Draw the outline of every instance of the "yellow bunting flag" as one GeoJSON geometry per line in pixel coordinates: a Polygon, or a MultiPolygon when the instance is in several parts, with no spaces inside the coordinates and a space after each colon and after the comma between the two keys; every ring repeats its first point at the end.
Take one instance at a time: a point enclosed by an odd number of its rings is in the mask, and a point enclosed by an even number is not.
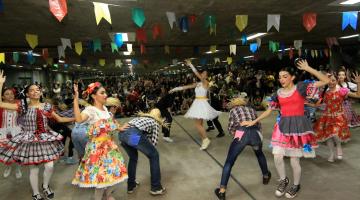
{"type": "Polygon", "coordinates": [[[236,15],[236,20],[235,24],[236,26],[239,30],[241,32],[247,27],[248,23],[248,15],[236,15]]]}
{"type": "Polygon", "coordinates": [[[83,50],[82,43],[83,42],[79,42],[75,43],[75,52],[79,55],[81,55],[83,50]]]}
{"type": "Polygon", "coordinates": [[[165,54],[170,54],[170,49],[168,45],[167,44],[164,48],[165,52],[165,54]]]}
{"type": "Polygon", "coordinates": [[[0,63],[4,63],[5,65],[5,53],[0,53],[0,63]]]}
{"type": "Polygon", "coordinates": [[[232,57],[227,57],[227,62],[229,66],[233,61],[232,57]]]}
{"type": "Polygon", "coordinates": [[[38,44],[38,36],[34,34],[26,34],[26,40],[32,49],[34,49],[38,44]]]}
{"type": "Polygon", "coordinates": [[[210,45],[210,51],[211,53],[215,53],[216,51],[216,45],[212,45],[211,47],[210,45]]]}
{"type": "Polygon", "coordinates": [[[102,18],[103,18],[109,22],[111,25],[112,23],[110,13],[108,6],[108,4],[96,2],[93,2],[94,6],[94,10],[96,19],[97,26],[99,24],[102,18]]]}
{"type": "Polygon", "coordinates": [[[46,63],[47,61],[47,65],[53,65],[53,58],[47,58],[46,63]]]}
{"type": "Polygon", "coordinates": [[[213,26],[210,26],[209,32],[211,36],[212,34],[216,35],[217,27],[217,26],[215,23],[213,26]]]}
{"type": "Polygon", "coordinates": [[[105,59],[99,59],[99,65],[103,67],[103,65],[104,67],[106,62],[105,59]]]}

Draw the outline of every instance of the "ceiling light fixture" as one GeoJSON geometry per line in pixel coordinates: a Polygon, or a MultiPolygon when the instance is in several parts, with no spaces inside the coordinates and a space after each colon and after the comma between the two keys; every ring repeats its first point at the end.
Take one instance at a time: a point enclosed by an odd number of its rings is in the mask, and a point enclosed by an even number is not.
{"type": "Polygon", "coordinates": [[[250,55],[252,56],[245,56],[244,59],[253,58],[255,56],[250,55]]]}
{"type": "Polygon", "coordinates": [[[215,50],[215,52],[211,51],[208,51],[204,53],[206,54],[210,54],[219,52],[221,50],[215,50]]]}
{"type": "Polygon", "coordinates": [[[360,2],[360,0],[348,0],[343,2],[339,3],[342,5],[352,5],[360,2]]]}
{"type": "Polygon", "coordinates": [[[253,34],[247,37],[247,40],[252,40],[262,36],[267,35],[267,33],[255,33],[257,34],[253,34]]]}
{"type": "Polygon", "coordinates": [[[59,63],[65,63],[65,61],[63,60],[58,60],[59,63]]]}
{"type": "Polygon", "coordinates": [[[131,55],[132,52],[126,52],[128,51],[124,52],[123,51],[123,55],[127,56],[131,55]]]}
{"type": "Polygon", "coordinates": [[[347,39],[352,38],[359,37],[359,34],[353,34],[355,35],[350,35],[341,37],[338,39],[347,39]]]}

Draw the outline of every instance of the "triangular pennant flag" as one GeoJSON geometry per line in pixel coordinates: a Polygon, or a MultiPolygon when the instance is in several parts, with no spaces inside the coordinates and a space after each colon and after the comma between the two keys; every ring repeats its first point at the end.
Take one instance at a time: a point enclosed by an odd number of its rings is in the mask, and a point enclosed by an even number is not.
{"type": "Polygon", "coordinates": [[[111,24],[112,24],[110,12],[108,6],[108,4],[96,2],[93,2],[94,6],[94,9],[96,21],[96,22],[98,26],[102,18],[104,18],[106,20],[111,24]]]}
{"type": "Polygon", "coordinates": [[[329,49],[324,49],[324,53],[326,57],[329,57],[329,49]]]}
{"type": "Polygon", "coordinates": [[[86,47],[89,51],[93,51],[94,47],[93,41],[87,41],[86,43],[86,47]]]}
{"type": "Polygon", "coordinates": [[[145,17],[143,9],[139,8],[133,8],[132,11],[132,18],[134,22],[138,27],[142,27],[145,21],[145,17]]]}
{"type": "Polygon", "coordinates": [[[47,65],[53,65],[53,58],[47,58],[46,61],[47,65]]]}
{"type": "Polygon", "coordinates": [[[339,45],[338,41],[337,41],[336,37],[327,37],[326,40],[327,44],[329,48],[334,45],[339,45]]]}
{"type": "Polygon", "coordinates": [[[114,51],[118,52],[118,47],[113,41],[111,44],[112,53],[116,52],[114,51]]]}
{"type": "Polygon", "coordinates": [[[180,26],[181,31],[185,33],[189,31],[189,27],[188,18],[187,16],[184,16],[180,18],[179,26],[180,26]]]}
{"type": "Polygon", "coordinates": [[[68,46],[71,50],[72,48],[70,39],[65,38],[61,38],[61,42],[64,49],[65,51],[68,46]]]}
{"type": "Polygon", "coordinates": [[[314,58],[315,56],[315,51],[313,50],[311,50],[311,57],[314,58]]]}
{"type": "Polygon", "coordinates": [[[38,44],[38,35],[32,34],[26,34],[26,40],[31,48],[34,49],[38,44]]]}
{"type": "Polygon", "coordinates": [[[319,54],[320,58],[323,58],[323,51],[321,50],[320,49],[319,54]]]}
{"type": "Polygon", "coordinates": [[[132,44],[127,44],[127,52],[132,52],[133,51],[132,44]]]}
{"type": "Polygon", "coordinates": [[[195,21],[196,23],[197,16],[194,14],[193,14],[189,16],[190,25],[194,25],[195,21]]]}
{"type": "Polygon", "coordinates": [[[93,49],[95,53],[97,50],[102,51],[101,42],[101,40],[99,39],[94,39],[93,42],[93,49]]]}
{"type": "Polygon", "coordinates": [[[135,59],[132,59],[131,62],[132,65],[137,65],[138,63],[139,62],[135,59]]]}
{"type": "Polygon", "coordinates": [[[154,41],[155,40],[160,36],[161,36],[162,31],[161,30],[161,26],[158,24],[154,24],[152,28],[152,33],[154,41]]]}
{"type": "Polygon", "coordinates": [[[170,54],[170,48],[167,44],[166,46],[165,44],[164,49],[165,54],[170,54]]]}
{"type": "Polygon", "coordinates": [[[318,50],[315,50],[315,57],[318,58],[318,50]]]}
{"type": "Polygon", "coordinates": [[[17,52],[13,52],[13,62],[16,64],[19,60],[19,53],[17,52]]]}
{"type": "Polygon", "coordinates": [[[210,35],[214,33],[216,36],[216,20],[215,16],[209,15],[207,16],[206,17],[205,27],[208,28],[209,28],[210,32],[210,35]]]}
{"type": "Polygon", "coordinates": [[[280,61],[281,59],[282,61],[283,55],[282,53],[278,53],[278,57],[280,61]]]}
{"type": "Polygon", "coordinates": [[[171,27],[172,30],[175,22],[176,24],[176,17],[174,12],[166,12],[166,13],[170,27],[171,27]]]}
{"type": "Polygon", "coordinates": [[[302,50],[300,49],[298,49],[298,56],[301,57],[302,55],[302,50]]]}
{"type": "Polygon", "coordinates": [[[230,54],[231,55],[236,55],[236,44],[230,44],[229,48],[230,54]]]}
{"type": "Polygon", "coordinates": [[[5,63],[5,53],[0,53],[0,63],[6,64],[5,63]]]}
{"type": "Polygon", "coordinates": [[[358,11],[354,11],[350,12],[343,12],[342,23],[342,30],[344,30],[349,24],[355,31],[357,27],[357,25],[358,11]]]}
{"type": "Polygon", "coordinates": [[[246,45],[247,43],[247,38],[246,34],[242,34],[241,38],[242,44],[242,45],[246,45]]]}
{"type": "Polygon", "coordinates": [[[303,25],[308,32],[309,32],[316,26],[317,22],[317,14],[313,12],[308,12],[310,13],[304,13],[303,16],[303,25]]]}
{"type": "Polygon", "coordinates": [[[140,28],[136,30],[136,38],[139,44],[140,43],[147,43],[147,39],[146,32],[144,28],[140,28]]]}
{"type": "Polygon", "coordinates": [[[105,66],[106,62],[106,60],[104,59],[99,59],[99,64],[101,67],[105,66]]]}
{"type": "Polygon", "coordinates": [[[279,46],[280,46],[278,42],[269,41],[269,50],[274,53],[278,51],[279,50],[279,46]]]}
{"type": "Polygon", "coordinates": [[[49,56],[48,48],[43,48],[42,51],[42,56],[44,60],[48,60],[47,59],[49,56]]]}
{"type": "Polygon", "coordinates": [[[35,59],[33,55],[33,53],[31,50],[27,52],[27,60],[29,63],[30,64],[34,64],[35,63],[35,59]]]}
{"type": "Polygon", "coordinates": [[[117,46],[117,47],[121,48],[121,47],[123,44],[123,37],[121,33],[116,33],[114,36],[114,41],[117,46]]]}
{"type": "Polygon", "coordinates": [[[226,59],[228,65],[230,65],[233,61],[232,57],[227,57],[227,61],[226,59]]]}
{"type": "Polygon", "coordinates": [[[257,43],[251,43],[250,46],[250,51],[253,53],[255,53],[258,49],[257,43]]]}
{"type": "Polygon", "coordinates": [[[214,62],[215,64],[220,63],[220,58],[214,58],[214,62]]]}
{"type": "Polygon", "coordinates": [[[83,42],[76,42],[75,45],[75,52],[79,55],[81,55],[83,50],[82,43],[83,42]]]}
{"type": "Polygon", "coordinates": [[[3,13],[4,9],[3,2],[3,0],[0,0],[0,13],[3,13]]]}
{"type": "Polygon", "coordinates": [[[302,40],[294,40],[294,46],[296,50],[300,50],[298,49],[302,48],[302,40]]]}
{"type": "Polygon", "coordinates": [[[289,56],[290,60],[292,60],[294,56],[294,48],[291,46],[290,45],[289,56]]]}
{"type": "Polygon", "coordinates": [[[49,9],[52,14],[57,18],[60,23],[66,15],[67,13],[67,5],[66,0],[49,0],[49,9]]]}
{"type": "Polygon", "coordinates": [[[209,34],[212,35],[212,34],[216,35],[217,31],[216,27],[217,29],[217,25],[215,24],[216,25],[210,26],[209,34]]]}
{"type": "Polygon", "coordinates": [[[261,38],[256,38],[257,43],[258,47],[259,50],[261,46],[261,38]]]}
{"type": "Polygon", "coordinates": [[[248,15],[236,15],[236,20],[235,24],[236,26],[239,30],[241,32],[247,27],[248,23],[248,15]]]}
{"type": "Polygon", "coordinates": [[[276,14],[277,15],[270,14],[268,15],[267,16],[267,31],[269,31],[270,30],[273,25],[278,32],[279,32],[280,24],[280,15],[276,14]]]}
{"type": "Polygon", "coordinates": [[[122,67],[123,64],[120,59],[116,59],[115,62],[115,67],[120,67],[118,68],[122,67]]]}
{"type": "Polygon", "coordinates": [[[210,51],[211,53],[215,53],[216,51],[216,45],[211,45],[210,47],[210,51]]]}
{"type": "Polygon", "coordinates": [[[140,47],[140,51],[141,55],[145,54],[146,53],[146,49],[144,44],[141,44],[140,47]]]}
{"type": "Polygon", "coordinates": [[[59,59],[64,58],[65,58],[65,52],[63,48],[63,46],[57,46],[58,52],[58,57],[59,59]]]}

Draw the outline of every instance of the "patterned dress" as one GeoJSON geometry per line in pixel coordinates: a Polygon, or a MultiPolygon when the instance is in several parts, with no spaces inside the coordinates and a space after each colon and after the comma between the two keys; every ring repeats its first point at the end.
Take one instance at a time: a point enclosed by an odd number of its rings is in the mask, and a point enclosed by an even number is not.
{"type": "Polygon", "coordinates": [[[21,127],[18,122],[18,117],[19,113],[16,111],[4,109],[0,108],[0,142],[5,142],[14,137],[20,133],[21,133],[21,127]]]}
{"type": "Polygon", "coordinates": [[[123,157],[118,147],[113,140],[112,135],[117,132],[118,124],[108,112],[106,108],[102,111],[93,106],[89,106],[83,111],[90,117],[87,121],[90,125],[87,131],[89,138],[85,151],[85,154],[76,172],[75,177],[72,182],[72,184],[85,188],[95,187],[96,188],[106,188],[122,182],[128,178],[127,171],[123,157]]]}
{"type": "Polygon", "coordinates": [[[312,95],[315,91],[313,89],[313,84],[308,82],[299,82],[295,88],[288,92],[284,92],[283,89],[279,89],[271,98],[270,103],[270,108],[274,110],[280,109],[280,117],[274,127],[271,144],[273,148],[273,154],[278,154],[293,157],[315,157],[315,152],[313,148],[317,147],[316,139],[312,127],[311,122],[304,114],[304,106],[305,98],[312,95]]]}
{"type": "Polygon", "coordinates": [[[51,104],[45,103],[42,108],[29,107],[27,111],[21,117],[22,132],[5,142],[0,142],[0,161],[6,164],[10,164],[16,162],[22,165],[34,165],[48,162],[56,160],[63,154],[64,147],[61,141],[63,138],[60,134],[51,130],[48,126],[48,119],[50,118],[53,111],[51,104]]]}
{"type": "Polygon", "coordinates": [[[350,140],[351,133],[350,133],[348,125],[348,121],[343,108],[343,103],[346,98],[349,91],[347,88],[337,88],[336,91],[327,91],[324,96],[324,102],[326,106],[321,116],[314,126],[314,129],[316,133],[316,137],[319,142],[323,142],[333,137],[338,137],[342,142],[346,142],[350,140]]]}
{"type": "MultiPolygon", "coordinates": [[[[356,127],[360,126],[360,117],[353,108],[352,105],[352,100],[351,100],[347,98],[343,101],[343,107],[345,115],[348,121],[348,126],[351,127],[356,127]]],[[[345,82],[340,86],[343,88],[347,88],[351,91],[356,92],[357,90],[357,85],[353,83],[349,82],[345,82]]]]}

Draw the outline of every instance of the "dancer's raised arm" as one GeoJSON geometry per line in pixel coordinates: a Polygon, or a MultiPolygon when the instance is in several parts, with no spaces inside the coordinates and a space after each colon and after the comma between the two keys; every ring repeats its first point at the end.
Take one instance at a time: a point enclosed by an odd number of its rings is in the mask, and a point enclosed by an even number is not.
{"type": "MultiPolygon", "coordinates": [[[[13,103],[8,103],[2,102],[2,98],[0,95],[0,108],[2,108],[10,110],[17,110],[19,106],[17,105],[19,104],[13,103]]],[[[3,71],[4,70],[0,70],[0,94],[2,94],[2,92],[3,86],[6,80],[6,76],[4,76],[3,71]]]]}
{"type": "Polygon", "coordinates": [[[356,98],[360,98],[360,74],[359,76],[358,72],[356,72],[352,74],[353,76],[353,77],[352,81],[357,84],[357,87],[358,89],[356,93],[352,92],[349,92],[348,95],[349,97],[356,98]]]}
{"type": "Polygon", "coordinates": [[[192,89],[196,87],[197,83],[192,83],[194,84],[191,84],[183,86],[176,87],[170,90],[169,92],[170,94],[178,91],[184,91],[182,90],[192,89]]]}
{"type": "Polygon", "coordinates": [[[74,84],[74,109],[73,107],[74,111],[75,120],[77,123],[81,123],[87,120],[89,116],[85,114],[80,112],[79,104],[79,100],[78,85],[76,84],[74,84]]]}
{"type": "Polygon", "coordinates": [[[325,74],[321,73],[321,72],[316,70],[309,66],[307,61],[305,60],[298,60],[300,61],[296,62],[296,65],[298,69],[305,71],[315,76],[320,81],[316,81],[314,84],[315,87],[321,87],[328,84],[330,81],[329,77],[325,74]]]}

